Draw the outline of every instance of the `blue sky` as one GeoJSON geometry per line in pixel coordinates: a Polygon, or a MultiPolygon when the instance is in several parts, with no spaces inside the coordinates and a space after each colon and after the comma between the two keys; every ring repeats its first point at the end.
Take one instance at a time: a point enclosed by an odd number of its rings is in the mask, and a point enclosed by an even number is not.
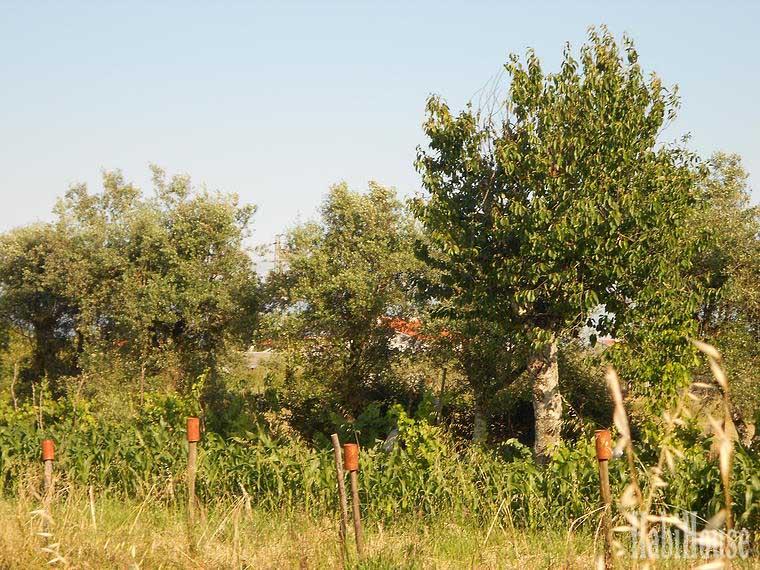
{"type": "Polygon", "coordinates": [[[534,47],[549,71],[557,68],[565,40],[578,47],[590,25],[606,24],[618,36],[625,31],[635,39],[643,65],[681,88],[681,118],[667,131],[672,139],[690,131],[692,148],[705,155],[719,149],[742,154],[754,188],[760,186],[760,44],[758,4],[733,2],[578,3],[442,2],[392,2],[271,3],[111,2],[0,2],[0,230],[48,218],[55,201],[71,183],[86,182],[97,190],[102,169],[121,168],[127,177],[149,190],[149,163],[155,162],[171,172],[184,172],[209,188],[239,193],[243,201],[258,204],[253,242],[266,242],[297,221],[311,218],[330,184],[343,180],[359,190],[371,179],[395,187],[404,195],[420,189],[413,165],[417,145],[423,142],[421,128],[425,99],[431,92],[443,95],[454,108],[462,106],[499,73],[508,54],[534,47]]]}

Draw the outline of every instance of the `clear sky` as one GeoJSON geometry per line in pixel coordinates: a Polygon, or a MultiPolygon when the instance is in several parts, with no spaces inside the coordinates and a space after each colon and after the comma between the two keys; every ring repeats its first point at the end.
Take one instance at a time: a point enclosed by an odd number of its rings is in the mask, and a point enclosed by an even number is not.
{"type": "Polygon", "coordinates": [[[760,187],[760,7],[752,2],[610,2],[588,3],[434,2],[248,3],[238,2],[0,2],[0,230],[50,217],[52,205],[71,183],[86,182],[97,190],[102,169],[121,168],[127,177],[149,190],[149,163],[155,162],[171,173],[184,172],[209,188],[239,193],[243,201],[258,204],[254,241],[264,243],[296,221],[311,218],[329,185],[344,179],[357,189],[374,179],[409,195],[420,188],[413,164],[427,95],[440,93],[455,107],[460,107],[498,74],[509,53],[535,48],[549,70],[556,70],[565,40],[578,47],[590,25],[606,24],[618,36],[626,31],[635,39],[644,66],[680,88],[683,103],[680,120],[668,130],[673,138],[690,131],[692,148],[705,155],[719,149],[742,154],[755,188],[760,187]]]}

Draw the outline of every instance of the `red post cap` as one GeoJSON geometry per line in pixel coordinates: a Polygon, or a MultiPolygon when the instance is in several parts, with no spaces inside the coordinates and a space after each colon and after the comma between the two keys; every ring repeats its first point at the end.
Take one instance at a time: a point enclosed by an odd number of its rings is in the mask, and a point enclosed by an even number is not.
{"type": "Polygon", "coordinates": [[[54,451],[55,447],[52,439],[46,439],[41,441],[42,455],[42,461],[54,461],[54,451]]]}
{"type": "Polygon", "coordinates": [[[198,417],[187,417],[187,442],[198,442],[200,439],[200,423],[198,417]]]}
{"type": "Polygon", "coordinates": [[[610,430],[595,430],[595,438],[596,456],[599,461],[607,461],[611,459],[613,455],[611,436],[610,430]]]}
{"type": "Polygon", "coordinates": [[[354,443],[348,443],[343,445],[344,463],[344,469],[347,471],[358,471],[359,467],[359,446],[354,443]]]}

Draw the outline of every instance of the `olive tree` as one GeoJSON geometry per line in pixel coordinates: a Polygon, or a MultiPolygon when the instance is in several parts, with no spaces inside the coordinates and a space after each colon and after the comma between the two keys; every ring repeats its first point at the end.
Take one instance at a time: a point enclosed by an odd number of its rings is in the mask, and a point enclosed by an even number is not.
{"type": "Polygon", "coordinates": [[[382,385],[389,372],[394,353],[399,351],[390,343],[396,333],[391,325],[392,318],[409,318],[416,313],[409,293],[414,276],[420,266],[413,253],[415,230],[411,219],[393,190],[371,182],[367,193],[351,191],[345,183],[333,186],[321,207],[319,220],[299,225],[290,231],[281,251],[284,263],[282,270],[271,271],[267,279],[267,312],[262,333],[282,347],[295,346],[303,353],[310,378],[328,386],[343,408],[356,415],[382,385]]]}
{"type": "Polygon", "coordinates": [[[58,270],[70,244],[69,236],[56,231],[50,224],[33,224],[28,226],[16,228],[0,235],[0,326],[13,334],[25,336],[30,341],[31,355],[20,374],[28,389],[31,381],[47,378],[54,380],[59,376],[77,373],[76,359],[72,347],[81,344],[81,337],[76,335],[75,324],[79,311],[75,300],[70,297],[65,290],[65,275],[58,270]]]}
{"type": "Polygon", "coordinates": [[[138,379],[142,399],[146,373],[164,377],[182,390],[203,373],[219,371],[221,359],[234,348],[241,348],[252,334],[257,311],[258,279],[244,244],[254,207],[239,205],[236,196],[195,190],[186,176],[167,178],[160,169],[153,167],[155,196],[146,196],[117,171],[104,173],[102,192],[91,192],[83,185],[73,185],[57,203],[54,222],[20,228],[0,236],[0,302],[2,321],[33,339],[34,351],[27,374],[32,381],[47,375],[55,386],[62,376],[84,375],[103,381],[114,375],[107,372],[119,362],[128,377],[138,379]]]}

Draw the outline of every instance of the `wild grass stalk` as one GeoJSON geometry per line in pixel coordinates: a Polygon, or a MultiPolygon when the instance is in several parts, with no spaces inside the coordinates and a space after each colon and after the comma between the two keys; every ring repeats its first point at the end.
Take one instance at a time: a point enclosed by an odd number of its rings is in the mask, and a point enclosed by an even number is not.
{"type": "MultiPolygon", "coordinates": [[[[720,475],[723,507],[709,519],[704,529],[695,534],[682,519],[672,512],[652,513],[654,502],[669,485],[665,476],[665,469],[676,475],[676,458],[682,459],[684,455],[673,443],[677,427],[686,425],[685,420],[691,418],[689,402],[700,399],[692,390],[713,387],[699,382],[693,383],[682,391],[673,409],[662,414],[662,430],[656,464],[647,469],[646,492],[642,491],[637,474],[636,455],[633,447],[630,428],[618,376],[614,368],[607,372],[607,382],[614,404],[614,422],[619,434],[616,451],[625,450],[630,482],[619,498],[620,507],[627,524],[615,528],[617,532],[633,532],[643,558],[639,563],[642,569],[654,568],[658,563],[658,558],[650,538],[650,525],[671,526],[677,528],[699,545],[706,547],[722,546],[720,560],[711,560],[700,566],[704,570],[716,568],[731,568],[731,532],[734,528],[731,480],[734,445],[729,433],[731,419],[728,380],[722,365],[719,352],[713,346],[694,340],[694,345],[706,355],[713,377],[721,391],[722,418],[721,422],[708,415],[718,446],[718,467],[720,475]],[[725,532],[719,532],[725,526],[725,532]]],[[[615,552],[619,557],[622,552],[622,546],[618,541],[615,552]]],[[[635,567],[640,561],[635,559],[631,562],[635,567]]]]}

